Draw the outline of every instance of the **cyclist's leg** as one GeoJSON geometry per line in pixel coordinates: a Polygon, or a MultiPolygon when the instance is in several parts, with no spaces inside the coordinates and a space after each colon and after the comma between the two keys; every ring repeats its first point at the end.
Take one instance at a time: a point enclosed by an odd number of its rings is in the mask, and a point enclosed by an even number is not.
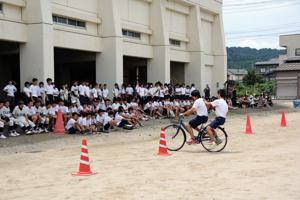
{"type": "Polygon", "coordinates": [[[195,140],[195,135],[194,137],[193,129],[197,130],[199,132],[198,126],[202,124],[207,122],[208,118],[207,116],[196,116],[195,118],[191,120],[188,124],[185,125],[187,130],[188,131],[190,135],[192,140],[195,140]]]}

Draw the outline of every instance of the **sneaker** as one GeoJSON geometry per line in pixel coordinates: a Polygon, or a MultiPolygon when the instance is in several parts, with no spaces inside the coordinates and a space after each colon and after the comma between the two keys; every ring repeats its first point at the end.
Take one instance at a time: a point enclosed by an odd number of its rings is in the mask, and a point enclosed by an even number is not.
{"type": "Polygon", "coordinates": [[[0,135],[0,139],[6,139],[7,137],[3,135],[0,135]]]}
{"type": "Polygon", "coordinates": [[[14,135],[19,136],[21,135],[15,131],[17,130],[15,130],[13,131],[14,135]]]}
{"type": "Polygon", "coordinates": [[[16,137],[18,135],[16,135],[12,132],[10,132],[9,135],[11,137],[16,137]]]}
{"type": "Polygon", "coordinates": [[[215,141],[216,145],[219,145],[223,142],[219,137],[215,137],[215,141]]]}
{"type": "Polygon", "coordinates": [[[207,147],[208,150],[212,150],[216,148],[217,146],[218,145],[214,142],[211,142],[207,147]]]}
{"type": "Polygon", "coordinates": [[[26,132],[26,135],[32,135],[34,133],[30,130],[26,132]]]}
{"type": "Polygon", "coordinates": [[[45,131],[41,128],[39,128],[38,131],[39,134],[44,132],[45,131]]]}
{"type": "Polygon", "coordinates": [[[49,133],[48,129],[46,127],[44,130],[45,133],[49,133]]]}
{"type": "Polygon", "coordinates": [[[190,139],[190,140],[186,142],[186,144],[191,145],[198,144],[196,140],[194,139],[190,139]]]}

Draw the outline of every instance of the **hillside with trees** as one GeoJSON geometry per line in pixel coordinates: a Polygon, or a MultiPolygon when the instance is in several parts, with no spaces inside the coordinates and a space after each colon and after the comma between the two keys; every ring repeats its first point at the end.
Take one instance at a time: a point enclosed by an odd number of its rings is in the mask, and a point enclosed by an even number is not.
{"type": "Polygon", "coordinates": [[[228,67],[229,68],[240,69],[244,69],[248,70],[252,68],[253,67],[255,62],[261,61],[265,61],[278,57],[278,56],[286,53],[286,51],[285,50],[273,49],[255,49],[247,47],[227,47],[228,67]]]}

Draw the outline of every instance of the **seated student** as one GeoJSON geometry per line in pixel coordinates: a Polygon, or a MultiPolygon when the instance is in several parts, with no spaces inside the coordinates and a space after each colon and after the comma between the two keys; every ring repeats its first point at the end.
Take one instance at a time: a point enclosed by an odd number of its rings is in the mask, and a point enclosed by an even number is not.
{"type": "Polygon", "coordinates": [[[84,133],[88,132],[89,131],[89,127],[88,127],[86,119],[87,113],[81,112],[81,113],[78,119],[78,122],[81,128],[81,132],[84,133]]]}
{"type": "Polygon", "coordinates": [[[41,132],[48,133],[49,131],[48,132],[49,119],[46,115],[46,108],[43,106],[41,106],[41,100],[40,102],[39,100],[35,102],[35,107],[34,105],[36,115],[37,115],[39,124],[38,122],[39,132],[41,132]]]}
{"type": "Polygon", "coordinates": [[[121,106],[120,106],[117,113],[116,112],[115,118],[117,125],[117,127],[122,128],[131,128],[135,127],[132,125],[134,125],[131,119],[125,115],[124,110],[125,109],[121,106]]]}
{"type": "Polygon", "coordinates": [[[204,101],[200,96],[200,92],[198,90],[194,90],[191,94],[192,97],[195,101],[191,109],[181,114],[183,116],[187,116],[196,112],[197,114],[198,115],[187,124],[185,124],[185,126],[187,130],[191,137],[192,138],[188,141],[187,142],[188,145],[196,144],[197,142],[194,135],[193,130],[193,129],[198,130],[198,126],[208,121],[208,113],[207,108],[204,101]]]}
{"type": "Polygon", "coordinates": [[[0,101],[0,117],[4,123],[4,126],[6,123],[9,127],[9,136],[14,137],[21,135],[17,133],[16,129],[17,123],[16,125],[16,120],[12,115],[10,109],[10,102],[8,101],[2,102],[4,101],[0,101]]]}
{"type": "Polygon", "coordinates": [[[213,101],[214,102],[205,102],[207,106],[207,107],[215,109],[216,117],[207,127],[206,130],[210,138],[211,142],[211,143],[208,147],[208,148],[213,149],[218,145],[222,143],[222,140],[214,136],[216,135],[214,129],[215,129],[219,126],[224,124],[226,120],[226,116],[228,112],[228,106],[225,100],[224,99],[226,94],[225,90],[221,89],[219,90],[218,91],[218,99],[213,101]]]}
{"type": "Polygon", "coordinates": [[[97,129],[95,125],[93,124],[92,115],[91,113],[87,113],[86,118],[86,120],[87,132],[88,130],[90,134],[97,133],[97,129]]]}
{"type": "Polygon", "coordinates": [[[127,117],[130,118],[135,126],[138,127],[138,126],[143,127],[143,126],[140,121],[143,119],[138,115],[136,113],[132,107],[129,107],[128,110],[127,117]]]}
{"type": "Polygon", "coordinates": [[[34,130],[35,124],[33,122],[28,119],[28,110],[26,106],[25,106],[23,101],[19,101],[18,105],[14,108],[12,115],[16,118],[17,122],[16,120],[17,123],[27,135],[29,135],[33,133],[33,128],[34,130]]]}
{"type": "Polygon", "coordinates": [[[64,101],[61,100],[60,102],[59,100],[58,109],[62,110],[61,111],[63,116],[63,120],[65,124],[66,124],[70,117],[71,117],[70,114],[68,107],[66,106],[65,105],[64,101]]]}
{"type": "Polygon", "coordinates": [[[66,128],[67,132],[70,134],[77,134],[75,133],[80,132],[81,134],[82,130],[82,129],[78,122],[78,114],[76,113],[72,113],[72,116],[67,123],[66,128]]]}
{"type": "Polygon", "coordinates": [[[175,112],[175,116],[179,116],[179,112],[180,113],[185,111],[184,108],[183,109],[180,105],[180,100],[178,99],[174,99],[173,104],[173,108],[175,112]]]}
{"type": "Polygon", "coordinates": [[[52,106],[52,103],[48,102],[50,103],[47,103],[46,109],[44,113],[45,117],[49,119],[49,126],[48,128],[47,126],[48,130],[52,130],[52,129],[54,126],[54,124],[56,116],[55,110],[52,106]]]}
{"type": "Polygon", "coordinates": [[[165,112],[168,118],[175,117],[173,110],[173,105],[169,98],[168,98],[164,100],[163,105],[164,112],[165,112]]]}
{"type": "Polygon", "coordinates": [[[39,131],[38,129],[39,119],[34,106],[33,101],[30,100],[27,106],[28,111],[27,115],[29,120],[33,122],[35,124],[35,128],[33,130],[34,133],[41,133],[40,129],[39,131]]]}
{"type": "Polygon", "coordinates": [[[153,102],[153,116],[157,119],[159,119],[159,117],[162,117],[163,107],[163,106],[159,99],[154,101],[153,102]]]}
{"type": "Polygon", "coordinates": [[[108,108],[107,113],[104,113],[103,128],[103,132],[105,133],[109,133],[109,129],[113,129],[116,125],[116,121],[114,119],[114,113],[110,108],[109,110],[108,108]]]}

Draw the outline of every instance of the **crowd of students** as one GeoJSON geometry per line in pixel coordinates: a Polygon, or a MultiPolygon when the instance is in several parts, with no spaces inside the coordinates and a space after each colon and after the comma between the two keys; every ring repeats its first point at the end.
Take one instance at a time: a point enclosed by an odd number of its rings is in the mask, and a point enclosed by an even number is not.
{"type": "Polygon", "coordinates": [[[22,91],[18,92],[13,81],[10,81],[3,89],[6,94],[6,98],[0,101],[0,138],[5,140],[6,136],[3,133],[6,125],[8,128],[8,136],[15,137],[20,135],[20,128],[25,134],[44,133],[51,132],[54,126],[56,119],[57,113],[60,109],[62,111],[66,132],[70,134],[81,133],[83,134],[88,133],[94,134],[102,132],[107,133],[112,129],[118,127],[128,129],[133,129],[143,126],[143,121],[153,118],[170,117],[176,117],[181,113],[190,109],[194,103],[191,94],[196,89],[194,85],[176,85],[156,83],[129,85],[123,84],[120,86],[116,83],[113,89],[109,90],[106,84],[92,84],[86,81],[80,83],[76,82],[69,88],[67,84],[58,89],[50,78],[47,79],[45,84],[34,77],[31,82],[26,82],[22,91]],[[21,97],[16,100],[16,94],[20,94],[21,97]],[[109,96],[113,97],[111,100],[109,96]]]}

